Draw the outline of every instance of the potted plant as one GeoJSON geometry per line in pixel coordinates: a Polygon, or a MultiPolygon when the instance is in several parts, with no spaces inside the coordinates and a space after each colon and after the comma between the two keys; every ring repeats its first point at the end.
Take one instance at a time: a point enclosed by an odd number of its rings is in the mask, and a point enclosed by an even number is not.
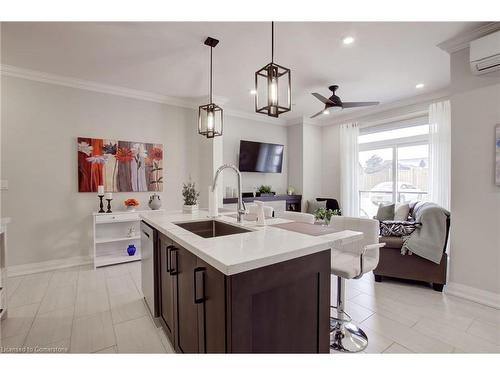
{"type": "Polygon", "coordinates": [[[335,210],[323,208],[318,208],[314,213],[315,219],[318,221],[323,221],[324,225],[329,225],[331,220],[332,216],[340,216],[342,212],[338,209],[335,210]]]}
{"type": "Polygon", "coordinates": [[[200,193],[196,190],[194,182],[183,183],[183,188],[182,193],[184,200],[183,212],[188,212],[190,213],[195,212],[198,210],[197,200],[198,198],[200,193]]]}
{"type": "Polygon", "coordinates": [[[124,205],[125,205],[128,211],[135,211],[137,206],[139,206],[139,202],[137,199],[133,198],[130,198],[124,201],[124,205]]]}
{"type": "Polygon", "coordinates": [[[272,189],[270,185],[260,185],[262,186],[258,187],[257,196],[273,196],[276,194],[270,190],[272,190],[272,189]]]}

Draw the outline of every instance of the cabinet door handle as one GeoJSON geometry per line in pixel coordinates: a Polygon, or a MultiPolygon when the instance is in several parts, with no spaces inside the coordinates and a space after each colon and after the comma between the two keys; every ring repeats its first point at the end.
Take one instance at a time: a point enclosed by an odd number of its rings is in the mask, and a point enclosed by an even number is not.
{"type": "Polygon", "coordinates": [[[143,230],[143,234],[147,236],[149,239],[150,237],[150,236],[147,232],[143,230]]]}
{"type": "Polygon", "coordinates": [[[178,268],[177,270],[178,264],[178,249],[174,246],[171,247],[169,255],[170,265],[170,269],[169,271],[170,275],[177,275],[178,273],[178,268]],[[175,269],[174,267],[174,263],[172,260],[172,254],[175,254],[175,258],[174,256],[175,262],[175,269]]]}
{"type": "Polygon", "coordinates": [[[166,248],[166,271],[170,273],[171,270],[170,265],[171,267],[170,254],[171,249],[175,246],[171,245],[168,245],[166,248]]]}
{"type": "Polygon", "coordinates": [[[196,304],[203,303],[205,300],[205,281],[204,283],[205,268],[203,267],[196,267],[193,272],[194,276],[194,303],[196,304]],[[201,291],[202,289],[201,297],[198,297],[198,280],[199,276],[198,275],[202,276],[201,277],[201,291]]]}

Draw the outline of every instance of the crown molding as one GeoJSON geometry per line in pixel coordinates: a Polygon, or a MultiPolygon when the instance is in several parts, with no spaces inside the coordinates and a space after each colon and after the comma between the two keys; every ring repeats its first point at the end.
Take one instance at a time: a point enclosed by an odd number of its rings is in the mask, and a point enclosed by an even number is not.
{"type": "Polygon", "coordinates": [[[441,43],[436,46],[450,54],[458,51],[468,47],[471,41],[475,40],[498,30],[500,30],[500,22],[490,22],[475,29],[458,35],[441,43]]]}
{"type": "MultiPolygon", "coordinates": [[[[206,96],[193,98],[192,100],[186,100],[150,92],[132,89],[119,86],[104,84],[98,82],[86,80],[33,70],[5,64],[0,64],[0,71],[1,75],[56,85],[80,89],[141,100],[191,109],[197,109],[199,105],[206,104],[208,97],[206,96]]],[[[285,119],[278,119],[253,113],[249,113],[228,108],[224,109],[225,114],[233,117],[237,117],[260,122],[284,126],[288,124],[285,119]]],[[[228,102],[228,98],[220,96],[214,96],[214,100],[221,106],[228,102]]]]}
{"type": "Polygon", "coordinates": [[[284,119],[276,118],[256,113],[250,113],[232,109],[224,109],[224,113],[229,116],[242,118],[259,122],[267,123],[280,126],[286,126],[290,124],[284,119]]]}
{"type": "MultiPolygon", "coordinates": [[[[323,120],[321,123],[322,126],[327,126],[338,125],[343,123],[357,121],[361,122],[366,117],[408,106],[423,104],[441,99],[446,99],[450,96],[449,88],[440,90],[392,102],[381,104],[377,106],[363,110],[357,111],[347,115],[340,115],[330,119],[331,120],[323,120]]],[[[415,110],[410,111],[415,113],[415,110]]]]}
{"type": "MultiPolygon", "coordinates": [[[[198,97],[191,100],[185,100],[173,97],[150,92],[126,88],[119,86],[104,84],[98,82],[85,80],[17,67],[12,65],[0,64],[0,71],[1,75],[8,76],[56,85],[63,86],[130,98],[140,100],[164,104],[191,109],[197,109],[200,104],[205,104],[206,97],[198,97]]],[[[357,111],[348,115],[342,116],[342,115],[326,120],[313,120],[305,116],[297,117],[288,119],[271,117],[260,114],[246,112],[229,108],[224,109],[225,115],[281,126],[288,126],[300,124],[306,124],[320,126],[327,126],[341,123],[404,106],[415,104],[426,101],[432,100],[449,95],[448,90],[442,90],[433,93],[421,95],[404,100],[383,104],[369,109],[357,111]]],[[[222,105],[228,102],[227,98],[220,96],[214,96],[218,103],[222,105]]]]}
{"type": "Polygon", "coordinates": [[[153,102],[171,105],[186,108],[195,108],[196,104],[192,102],[168,96],[150,92],[132,89],[119,86],[104,84],[93,81],[84,80],[71,77],[64,76],[28,69],[22,68],[10,65],[2,64],[0,70],[2,75],[25,79],[45,83],[75,88],[102,93],[153,102]]]}

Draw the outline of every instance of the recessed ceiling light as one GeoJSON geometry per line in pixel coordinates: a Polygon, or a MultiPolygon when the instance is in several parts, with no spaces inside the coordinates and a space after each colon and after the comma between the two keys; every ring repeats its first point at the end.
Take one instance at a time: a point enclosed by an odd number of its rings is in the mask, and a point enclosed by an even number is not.
{"type": "Polygon", "coordinates": [[[250,92],[251,95],[256,95],[257,93],[257,91],[255,89],[251,89],[250,92]]]}
{"type": "Polygon", "coordinates": [[[419,83],[414,86],[418,89],[420,89],[424,87],[425,85],[423,83],[419,83]]]}
{"type": "Polygon", "coordinates": [[[325,109],[323,112],[324,115],[326,115],[330,114],[329,110],[325,109]]]}
{"type": "Polygon", "coordinates": [[[351,44],[355,41],[354,37],[350,36],[346,36],[348,37],[343,38],[343,44],[347,45],[351,44]]]}

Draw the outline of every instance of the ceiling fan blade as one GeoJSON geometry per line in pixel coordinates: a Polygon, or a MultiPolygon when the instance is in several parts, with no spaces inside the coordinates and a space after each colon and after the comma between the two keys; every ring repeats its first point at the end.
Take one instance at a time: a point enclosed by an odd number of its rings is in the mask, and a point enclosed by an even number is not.
{"type": "Polygon", "coordinates": [[[324,110],[321,110],[321,111],[311,116],[310,118],[314,118],[322,114],[323,114],[324,110]]]}
{"type": "Polygon", "coordinates": [[[379,102],[343,102],[342,104],[343,108],[350,108],[359,107],[370,106],[379,104],[379,102]]]}
{"type": "Polygon", "coordinates": [[[327,104],[334,104],[331,100],[317,93],[312,93],[312,95],[322,102],[322,103],[327,104]]]}

